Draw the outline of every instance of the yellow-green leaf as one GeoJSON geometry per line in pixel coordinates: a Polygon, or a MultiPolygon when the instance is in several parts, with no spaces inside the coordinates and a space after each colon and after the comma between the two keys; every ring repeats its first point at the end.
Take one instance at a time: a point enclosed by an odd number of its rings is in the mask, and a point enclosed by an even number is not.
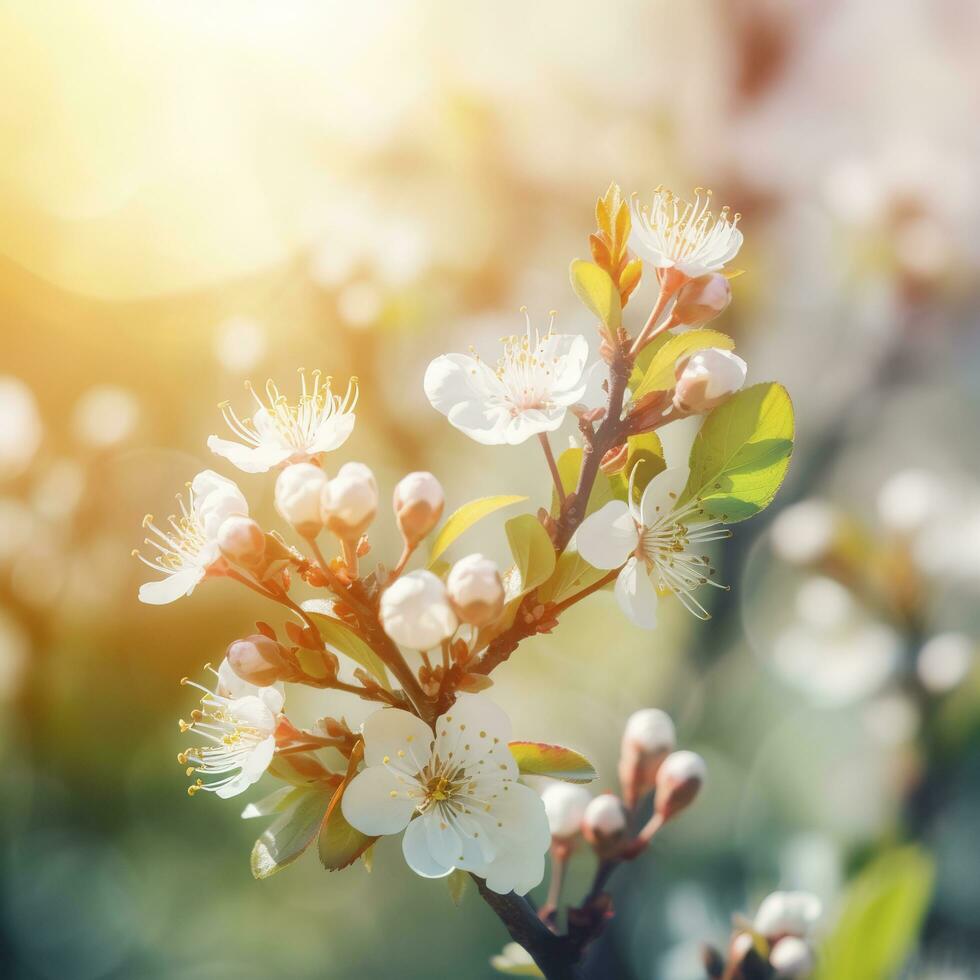
{"type": "Polygon", "coordinates": [[[430,567],[457,538],[481,519],[498,510],[519,502],[525,501],[528,497],[511,495],[509,496],[490,496],[473,500],[457,509],[448,519],[439,532],[432,546],[429,561],[430,567]]]}
{"type": "Polygon", "coordinates": [[[794,423],[792,404],[786,390],[778,383],[761,383],[745,389],[711,412],[705,420],[693,444],[690,457],[690,477],[678,503],[682,504],[693,498],[701,498],[707,517],[733,523],[749,518],[768,506],[785,477],[793,445],[794,423]]]}
{"type": "Polygon", "coordinates": [[[571,749],[556,745],[535,742],[515,741],[508,744],[522,775],[530,775],[545,776],[573,783],[587,783],[596,779],[598,775],[593,765],[581,754],[571,749]]]}
{"type": "Polygon", "coordinates": [[[368,671],[386,690],[392,690],[384,664],[374,651],[361,637],[342,621],[330,615],[332,607],[328,600],[307,600],[301,605],[315,623],[326,646],[330,649],[347,656],[368,671]]]}
{"type": "Polygon", "coordinates": [[[329,814],[320,832],[318,843],[319,856],[324,867],[332,871],[348,867],[370,848],[377,838],[368,836],[351,826],[344,817],[341,806],[336,805],[329,814]]]}
{"type": "Polygon", "coordinates": [[[663,446],[659,437],[654,431],[627,438],[628,453],[627,462],[623,470],[611,478],[613,493],[618,499],[627,500],[630,476],[635,471],[633,482],[634,501],[639,501],[646,486],[652,479],[666,468],[663,446]]]}
{"type": "Polygon", "coordinates": [[[555,569],[556,556],[553,544],[547,532],[535,516],[527,514],[513,518],[505,523],[505,530],[520,578],[520,594],[525,594],[548,579],[555,569]]]}
{"type": "Polygon", "coordinates": [[[589,564],[572,548],[568,548],[559,556],[553,575],[538,589],[538,597],[542,603],[549,602],[560,603],[593,584],[607,574],[607,570],[597,569],[589,564]]]}
{"type": "Polygon", "coordinates": [[[470,882],[469,874],[457,868],[445,879],[450,896],[453,903],[457,908],[461,906],[468,886],[470,882]]]}
{"type": "Polygon", "coordinates": [[[860,872],[847,891],[842,911],[835,930],[823,947],[817,980],[889,980],[896,975],[915,944],[932,892],[934,880],[933,860],[916,845],[887,850],[860,872]]]}
{"type": "Polygon", "coordinates": [[[288,811],[277,818],[255,843],[251,856],[251,868],[254,878],[261,879],[268,877],[294,861],[302,854],[315,838],[331,799],[331,791],[318,788],[300,792],[298,802],[288,811]]]}
{"type": "Polygon", "coordinates": [[[618,288],[608,273],[597,264],[583,260],[574,260],[570,267],[570,278],[573,289],[582,302],[614,335],[621,325],[621,302],[618,288]]]}
{"type": "Polygon", "coordinates": [[[644,396],[652,392],[672,389],[675,385],[675,367],[678,360],[708,348],[734,349],[734,341],[726,334],[710,329],[695,329],[671,336],[656,349],[639,383],[633,390],[633,402],[637,401],[644,396]]]}
{"type": "MultiPolygon", "coordinates": [[[[577,485],[584,455],[582,448],[572,447],[562,452],[557,461],[557,466],[563,489],[566,495],[574,491],[577,485]]],[[[586,509],[586,514],[590,514],[614,498],[614,493],[609,478],[599,470],[596,476],[586,509]]],[[[557,492],[553,490],[551,512],[555,517],[558,513],[558,505],[557,492]]]]}

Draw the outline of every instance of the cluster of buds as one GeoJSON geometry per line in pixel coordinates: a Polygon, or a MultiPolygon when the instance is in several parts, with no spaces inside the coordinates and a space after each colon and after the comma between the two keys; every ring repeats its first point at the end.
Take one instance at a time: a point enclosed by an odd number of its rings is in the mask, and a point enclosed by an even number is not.
{"type": "Polygon", "coordinates": [[[624,861],[632,860],[642,853],[658,830],[692,804],[705,783],[707,767],[700,755],[686,750],[676,751],[675,727],[670,717],[658,708],[641,709],[630,716],[624,730],[618,767],[622,793],[604,792],[594,796],[585,787],[561,783],[550,785],[541,793],[552,837],[552,892],[540,916],[547,921],[555,917],[565,865],[581,839],[589,845],[600,863],[595,886],[583,906],[569,913],[583,921],[601,914],[604,906],[601,887],[611,870],[624,861]],[[652,807],[646,810],[647,798],[653,793],[652,807]]]}
{"type": "Polygon", "coordinates": [[[805,980],[815,971],[816,959],[812,943],[812,931],[822,912],[821,902],[814,894],[798,891],[776,891],[764,898],[752,922],[735,916],[735,930],[729,942],[726,957],[712,947],[705,947],[704,960],[710,978],[730,980],[805,980]]]}

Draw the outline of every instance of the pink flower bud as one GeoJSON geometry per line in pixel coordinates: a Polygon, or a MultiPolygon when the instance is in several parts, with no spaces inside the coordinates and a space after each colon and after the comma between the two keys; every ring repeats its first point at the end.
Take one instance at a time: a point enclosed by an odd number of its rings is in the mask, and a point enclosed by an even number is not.
{"type": "Polygon", "coordinates": [[[666,713],[658,709],[648,708],[633,713],[628,720],[622,737],[621,752],[618,769],[625,803],[631,810],[640,799],[654,788],[658,771],[663,761],[676,747],[676,735],[673,722],[666,713]]]}
{"type": "Polygon", "coordinates": [[[322,530],[321,499],[323,489],[327,482],[327,476],[321,468],[311,463],[303,462],[286,466],[279,475],[275,487],[275,505],[280,514],[302,537],[313,538],[322,530]]]}
{"type": "Polygon", "coordinates": [[[583,787],[565,783],[555,783],[546,788],[542,795],[542,800],[553,839],[566,841],[581,833],[583,818],[592,799],[590,792],[583,787]]]}
{"type": "Polygon", "coordinates": [[[673,310],[673,316],[677,322],[689,326],[701,325],[719,316],[731,303],[732,293],[730,282],[724,275],[717,273],[710,273],[688,281],[678,292],[676,303],[673,310]]]}
{"type": "Polygon", "coordinates": [[[442,514],[445,499],[441,485],[432,473],[424,472],[413,472],[404,477],[395,488],[393,496],[393,507],[399,528],[407,544],[413,547],[434,529],[442,514]]]}
{"type": "Polygon", "coordinates": [[[674,407],[679,411],[691,414],[707,412],[726,400],[743,386],[747,372],[746,362],[730,351],[717,348],[710,348],[698,352],[685,360],[679,362],[675,371],[676,383],[673,399],[674,407]]]}
{"type": "Polygon", "coordinates": [[[350,462],[342,466],[335,477],[324,485],[321,496],[322,521],[328,529],[342,539],[356,539],[367,530],[377,511],[379,494],[376,481],[372,472],[365,464],[350,462]]]}
{"type": "Polygon", "coordinates": [[[620,799],[611,793],[604,793],[591,800],[585,810],[582,820],[582,832],[587,841],[592,845],[600,857],[610,856],[618,850],[627,833],[627,821],[626,812],[620,799]]]}
{"type": "Polygon", "coordinates": [[[480,554],[473,554],[462,559],[454,564],[447,578],[446,585],[450,600],[460,621],[479,628],[492,623],[501,613],[504,605],[505,591],[496,563],[480,554]]]}
{"type": "Polygon", "coordinates": [[[815,965],[813,953],[808,943],[802,939],[794,936],[786,936],[775,943],[770,952],[769,961],[778,977],[788,980],[802,980],[811,974],[815,965]]]}
{"type": "Polygon", "coordinates": [[[656,783],[655,813],[664,824],[690,805],[698,794],[706,779],[706,764],[701,756],[691,751],[679,751],[671,754],[663,761],[657,774],[656,783]]]}
{"type": "Polygon", "coordinates": [[[262,634],[254,634],[242,639],[236,640],[229,645],[226,652],[226,659],[234,674],[242,680],[260,687],[267,687],[284,677],[286,665],[282,657],[280,643],[262,634]]]}
{"type": "Polygon", "coordinates": [[[224,556],[235,563],[252,569],[261,564],[265,556],[266,548],[266,540],[265,533],[256,521],[244,515],[234,515],[227,518],[220,526],[217,536],[217,543],[224,556]]]}

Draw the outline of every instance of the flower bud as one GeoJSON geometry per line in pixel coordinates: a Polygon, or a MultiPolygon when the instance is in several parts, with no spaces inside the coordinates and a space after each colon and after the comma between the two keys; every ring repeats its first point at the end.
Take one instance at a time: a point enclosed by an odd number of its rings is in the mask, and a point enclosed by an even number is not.
{"type": "Polygon", "coordinates": [[[379,494],[375,478],[371,470],[363,463],[349,462],[342,466],[335,477],[324,485],[321,494],[321,514],[324,525],[341,539],[355,540],[366,531],[377,511],[379,494]]]}
{"type": "Polygon", "coordinates": [[[656,779],[655,814],[665,823],[691,804],[698,794],[706,779],[706,764],[701,756],[691,751],[678,751],[669,755],[661,764],[656,779]]]}
{"type": "Polygon", "coordinates": [[[789,980],[801,980],[811,974],[815,965],[814,957],[809,944],[802,939],[794,936],[786,936],[775,943],[770,952],[769,961],[777,976],[789,980]]]}
{"type": "Polygon", "coordinates": [[[460,621],[479,628],[492,623],[503,610],[505,595],[504,587],[496,563],[480,554],[472,554],[455,563],[447,577],[446,586],[450,601],[460,621]]]}
{"type": "Polygon", "coordinates": [[[264,532],[256,521],[244,515],[234,515],[227,518],[220,526],[217,536],[217,543],[223,555],[230,560],[245,567],[254,568],[262,563],[266,552],[266,537],[264,532]]]}
{"type": "Polygon", "coordinates": [[[624,442],[618,446],[613,447],[604,454],[600,462],[600,468],[603,473],[608,476],[614,475],[623,471],[627,464],[629,456],[629,448],[628,444],[624,442]]]}
{"type": "Polygon", "coordinates": [[[226,652],[226,661],[235,675],[242,680],[260,687],[266,687],[283,678],[286,665],[281,655],[281,648],[278,642],[262,634],[254,634],[242,639],[236,640],[229,645],[226,652]]]}
{"type": "Polygon", "coordinates": [[[618,770],[626,806],[632,809],[640,799],[654,788],[658,771],[665,758],[673,751],[676,745],[676,735],[674,725],[669,715],[658,709],[649,708],[634,712],[627,721],[621,744],[621,751],[618,770]]]}
{"type": "Polygon", "coordinates": [[[311,463],[303,462],[286,466],[279,475],[275,487],[275,505],[280,514],[302,537],[313,538],[322,530],[321,499],[322,491],[327,482],[327,476],[321,468],[311,463]]]}
{"type": "Polygon", "coordinates": [[[583,819],[592,798],[590,793],[584,787],[565,783],[555,783],[546,788],[542,794],[542,798],[552,838],[563,841],[571,839],[581,832],[583,819]]]}
{"type": "Polygon", "coordinates": [[[717,317],[727,308],[731,301],[732,293],[730,282],[724,275],[717,273],[710,273],[688,281],[678,292],[672,316],[677,322],[686,326],[694,326],[706,323],[717,317]]]}
{"type": "Polygon", "coordinates": [[[770,894],[762,902],[756,914],[753,925],[755,930],[764,936],[771,942],[776,943],[785,936],[804,938],[821,914],[822,908],[820,900],[811,893],[799,891],[792,892],[778,891],[770,894]]]}
{"type": "Polygon", "coordinates": [[[413,472],[404,477],[395,488],[393,496],[393,507],[399,528],[407,544],[413,547],[434,529],[442,514],[445,498],[440,482],[429,472],[413,472]]]}
{"type": "Polygon", "coordinates": [[[382,596],[380,606],[380,619],[385,632],[397,643],[411,649],[426,650],[436,647],[455,632],[459,622],[450,604],[444,583],[430,571],[418,570],[402,576],[386,589],[382,596]]]}
{"type": "Polygon", "coordinates": [[[721,404],[744,385],[747,372],[746,362],[730,351],[717,348],[709,348],[698,352],[678,364],[675,370],[676,382],[673,399],[674,407],[679,411],[687,413],[704,413],[721,404]]]}
{"type": "Polygon", "coordinates": [[[582,832],[587,841],[593,846],[600,857],[612,856],[626,836],[627,828],[626,812],[620,799],[611,793],[603,793],[591,800],[585,809],[582,820],[582,832]]]}

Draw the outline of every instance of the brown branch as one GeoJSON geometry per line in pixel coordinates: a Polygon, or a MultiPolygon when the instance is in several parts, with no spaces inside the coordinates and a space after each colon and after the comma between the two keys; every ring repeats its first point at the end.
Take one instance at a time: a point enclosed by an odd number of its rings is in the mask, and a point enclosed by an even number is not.
{"type": "Polygon", "coordinates": [[[483,879],[472,875],[481,896],[504,924],[513,940],[522,946],[529,953],[548,980],[581,980],[582,974],[577,965],[581,954],[566,937],[556,935],[540,920],[527,900],[513,893],[501,895],[489,889],[483,879]]]}

